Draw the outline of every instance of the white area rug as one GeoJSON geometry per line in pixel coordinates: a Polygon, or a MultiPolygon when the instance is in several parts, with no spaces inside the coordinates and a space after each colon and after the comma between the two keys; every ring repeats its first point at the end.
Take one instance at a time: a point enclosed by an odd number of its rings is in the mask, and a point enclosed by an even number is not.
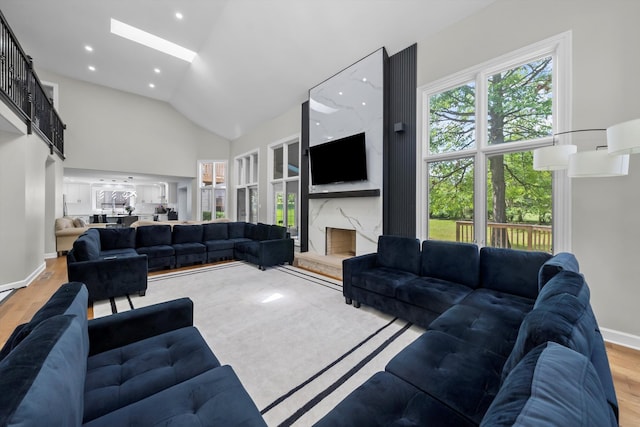
{"type": "MultiPolygon", "coordinates": [[[[366,307],[358,309],[346,304],[342,295],[341,282],[289,266],[270,268],[262,272],[256,266],[240,262],[205,267],[192,271],[171,273],[150,277],[146,297],[119,298],[115,302],[116,310],[121,311],[187,296],[194,300],[194,323],[222,364],[231,365],[260,410],[269,426],[311,426],[354,389],[376,372],[382,369],[391,358],[421,334],[424,330],[366,307]]],[[[113,305],[108,301],[94,303],[94,315],[98,317],[111,314],[113,305]]]]}

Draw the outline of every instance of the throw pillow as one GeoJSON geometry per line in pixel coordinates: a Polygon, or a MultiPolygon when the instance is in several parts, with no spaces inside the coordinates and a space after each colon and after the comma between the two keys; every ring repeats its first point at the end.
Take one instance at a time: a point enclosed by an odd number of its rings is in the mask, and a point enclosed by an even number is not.
{"type": "Polygon", "coordinates": [[[81,218],[76,218],[73,220],[73,224],[75,228],[82,228],[86,227],[86,225],[85,221],[81,218]]]}

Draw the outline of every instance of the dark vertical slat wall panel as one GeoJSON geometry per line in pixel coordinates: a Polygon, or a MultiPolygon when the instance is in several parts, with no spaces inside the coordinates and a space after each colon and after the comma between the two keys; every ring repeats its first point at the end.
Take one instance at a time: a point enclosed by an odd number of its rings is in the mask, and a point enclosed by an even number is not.
{"type": "Polygon", "coordinates": [[[309,144],[309,102],[307,101],[301,105],[301,135],[300,148],[301,152],[300,171],[300,214],[299,222],[300,220],[299,230],[300,252],[308,252],[308,224],[309,202],[309,158],[308,154],[309,144]]]}
{"type": "Polygon", "coordinates": [[[387,141],[388,146],[385,162],[386,169],[385,173],[383,229],[385,234],[415,237],[416,233],[416,128],[417,52],[417,45],[415,44],[389,58],[388,88],[387,141]],[[403,124],[404,130],[400,131],[396,130],[396,124],[403,124]]]}

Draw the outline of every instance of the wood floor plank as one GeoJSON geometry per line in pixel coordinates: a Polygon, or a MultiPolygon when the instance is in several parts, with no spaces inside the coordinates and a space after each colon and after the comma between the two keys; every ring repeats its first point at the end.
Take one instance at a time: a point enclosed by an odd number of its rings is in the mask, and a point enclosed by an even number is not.
{"type": "MultiPolygon", "coordinates": [[[[29,321],[34,314],[67,279],[66,266],[66,257],[62,257],[46,260],[46,270],[37,277],[32,284],[25,288],[19,289],[0,303],[0,347],[4,344],[16,326],[29,321]]],[[[620,427],[640,426],[640,351],[607,342],[606,347],[620,409],[620,427]]],[[[187,270],[195,267],[186,267],[179,270],[187,270]]],[[[159,274],[164,272],[150,273],[150,275],[159,274]]],[[[93,314],[90,309],[89,316],[93,314]]]]}

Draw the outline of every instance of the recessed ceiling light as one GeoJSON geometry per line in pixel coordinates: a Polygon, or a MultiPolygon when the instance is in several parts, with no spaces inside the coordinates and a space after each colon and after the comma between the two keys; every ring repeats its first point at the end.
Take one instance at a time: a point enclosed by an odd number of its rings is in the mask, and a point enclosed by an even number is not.
{"type": "Polygon", "coordinates": [[[154,68],[154,72],[157,74],[160,74],[161,72],[162,71],[158,68],[154,68]]]}
{"type": "Polygon", "coordinates": [[[93,52],[93,47],[89,45],[85,45],[85,47],[84,47],[86,51],[91,52],[93,52]]]}
{"type": "Polygon", "coordinates": [[[366,82],[367,80],[367,78],[365,77],[361,79],[363,80],[361,81],[366,82]]]}
{"type": "Polygon", "coordinates": [[[366,102],[363,101],[362,104],[364,106],[366,106],[366,102]]]}
{"type": "Polygon", "coordinates": [[[92,65],[89,65],[88,68],[90,71],[96,71],[96,67],[92,65]]]}
{"type": "Polygon", "coordinates": [[[127,39],[186,61],[192,62],[197,53],[164,39],[132,26],[112,18],[111,21],[111,33],[112,33],[127,39]]]}
{"type": "Polygon", "coordinates": [[[183,15],[181,12],[177,12],[176,11],[175,16],[178,20],[182,20],[184,16],[183,15]]]}
{"type": "Polygon", "coordinates": [[[343,92],[341,91],[338,92],[339,95],[343,95],[343,92]]]}
{"type": "Polygon", "coordinates": [[[149,83],[149,88],[155,88],[155,84],[153,83],[149,83]]]}

